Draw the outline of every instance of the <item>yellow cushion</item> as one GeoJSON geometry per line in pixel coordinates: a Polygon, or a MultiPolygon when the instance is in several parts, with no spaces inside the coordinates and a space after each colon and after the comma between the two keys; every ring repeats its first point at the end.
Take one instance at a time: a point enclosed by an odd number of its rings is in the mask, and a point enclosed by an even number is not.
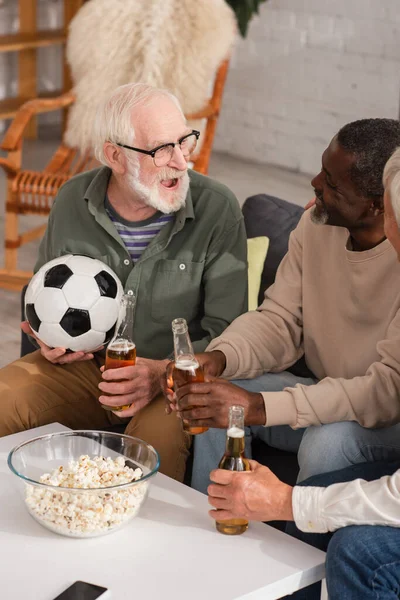
{"type": "Polygon", "coordinates": [[[258,297],[263,269],[269,245],[269,238],[264,236],[247,239],[248,261],[248,311],[255,310],[258,306],[258,297]]]}

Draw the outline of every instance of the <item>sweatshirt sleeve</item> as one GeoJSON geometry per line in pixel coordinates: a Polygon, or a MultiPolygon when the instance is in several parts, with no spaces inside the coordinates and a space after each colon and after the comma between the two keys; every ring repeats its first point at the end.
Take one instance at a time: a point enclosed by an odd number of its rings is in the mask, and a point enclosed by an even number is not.
{"type": "Polygon", "coordinates": [[[226,368],[222,376],[229,379],[254,378],[265,372],[275,372],[284,370],[296,362],[304,353],[302,334],[302,251],[303,217],[297,228],[291,233],[288,252],[278,268],[275,284],[266,291],[263,304],[255,311],[248,312],[238,318],[217,338],[208,346],[207,351],[219,350],[226,355],[226,368]]]}
{"type": "Polygon", "coordinates": [[[298,528],[303,531],[314,533],[322,533],[335,530],[350,525],[381,525],[395,527],[400,527],[400,469],[391,476],[386,476],[370,482],[360,479],[349,482],[334,484],[326,488],[318,487],[296,486],[293,491],[292,504],[294,519],[298,528]]]}
{"type": "Polygon", "coordinates": [[[400,311],[398,311],[388,329],[386,338],[377,344],[377,350],[381,361],[374,362],[368,369],[365,375],[350,379],[326,377],[315,385],[307,386],[300,384],[293,388],[287,388],[281,392],[263,392],[266,414],[266,422],[267,426],[287,424],[295,428],[345,421],[355,421],[364,427],[379,427],[392,425],[400,421],[400,311]]]}

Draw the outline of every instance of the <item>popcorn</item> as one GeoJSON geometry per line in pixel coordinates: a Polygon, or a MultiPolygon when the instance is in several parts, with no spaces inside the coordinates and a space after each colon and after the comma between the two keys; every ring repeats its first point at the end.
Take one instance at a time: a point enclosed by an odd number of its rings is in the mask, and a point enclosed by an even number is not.
{"type": "Polygon", "coordinates": [[[98,489],[131,483],[140,479],[144,472],[139,468],[133,469],[127,466],[123,457],[113,458],[99,456],[92,458],[83,454],[78,461],[71,461],[67,467],[61,465],[50,473],[42,474],[39,482],[59,488],[73,488],[74,491],[60,491],[26,484],[25,501],[30,514],[42,524],[60,534],[77,537],[88,537],[104,534],[118,527],[136,515],[146,494],[148,485],[148,481],[129,487],[110,490],[98,489]],[[91,492],[79,492],[79,490],[98,490],[91,492]]]}

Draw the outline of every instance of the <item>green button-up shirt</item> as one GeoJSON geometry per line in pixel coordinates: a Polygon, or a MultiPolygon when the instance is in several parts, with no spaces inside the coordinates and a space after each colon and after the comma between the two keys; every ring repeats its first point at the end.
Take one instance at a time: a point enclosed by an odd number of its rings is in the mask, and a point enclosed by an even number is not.
{"type": "Polygon", "coordinates": [[[174,347],[170,321],[181,316],[187,320],[195,351],[200,352],[239,315],[247,310],[247,248],[243,217],[236,198],[226,186],[190,170],[190,185],[185,205],[177,212],[173,221],[167,224],[151,242],[135,265],[115,226],[106,213],[105,198],[111,171],[108,167],[103,167],[73,177],[60,190],[51,211],[46,232],[41,244],[35,272],[49,260],[70,253],[87,255],[102,261],[112,268],[121,280],[126,293],[132,291],[136,298],[134,338],[139,356],[155,359],[161,359],[171,355],[174,347]]]}

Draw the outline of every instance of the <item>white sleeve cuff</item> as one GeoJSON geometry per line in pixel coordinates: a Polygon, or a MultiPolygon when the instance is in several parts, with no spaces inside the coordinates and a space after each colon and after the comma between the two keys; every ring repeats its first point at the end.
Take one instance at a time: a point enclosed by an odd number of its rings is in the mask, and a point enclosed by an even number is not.
{"type": "Polygon", "coordinates": [[[327,522],[321,515],[322,511],[321,502],[324,488],[307,486],[295,486],[293,490],[292,501],[292,508],[295,522],[298,528],[303,531],[313,533],[324,533],[329,531],[327,522]]]}

